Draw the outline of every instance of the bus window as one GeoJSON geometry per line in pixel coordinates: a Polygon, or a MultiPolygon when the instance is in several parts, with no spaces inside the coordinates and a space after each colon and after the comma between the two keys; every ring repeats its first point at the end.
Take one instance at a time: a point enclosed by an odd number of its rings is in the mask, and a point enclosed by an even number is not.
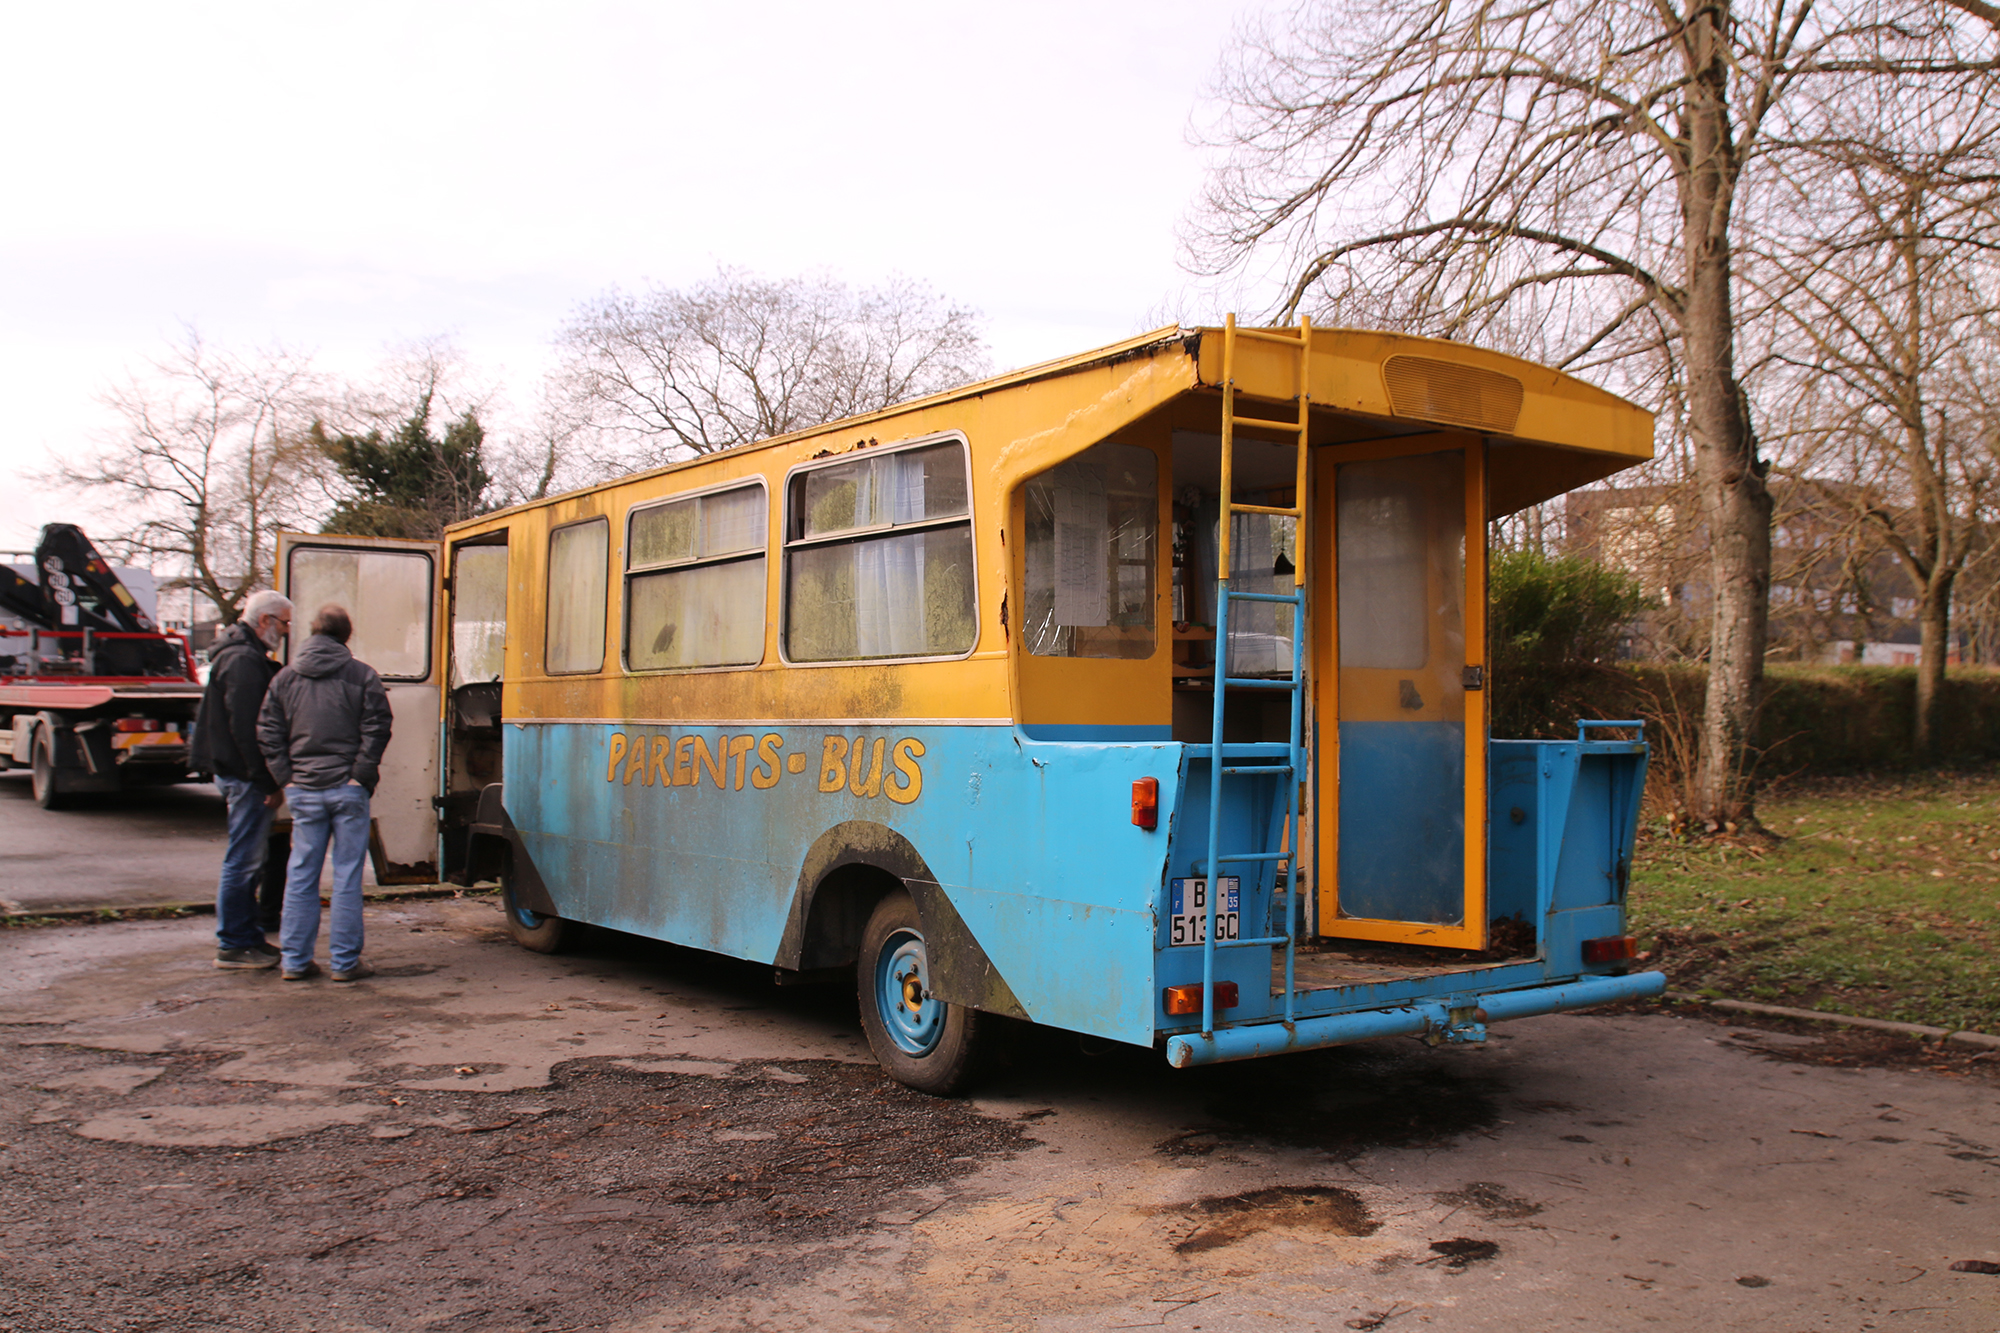
{"type": "Polygon", "coordinates": [[[550,674],[594,672],[603,668],[608,550],[608,522],[601,517],[557,529],[551,533],[548,565],[546,667],[550,674]]]}
{"type": "Polygon", "coordinates": [[[963,655],[973,648],[977,631],[965,448],[952,442],[848,459],[795,473],[788,482],[786,652],[789,661],[804,662],[963,655]]]}
{"type": "Polygon", "coordinates": [[[1154,594],[1158,529],[1158,461],[1149,449],[1106,442],[1030,479],[1026,484],[1024,632],[1029,652],[1039,656],[1142,659],[1152,657],[1156,646],[1154,594]]]}
{"type": "Polygon", "coordinates": [[[502,677],[505,640],[508,563],[508,548],[504,545],[470,545],[460,547],[455,554],[451,604],[450,687],[455,690],[466,685],[498,682],[502,677]]]}
{"type": "Polygon", "coordinates": [[[633,671],[711,666],[754,665],[762,659],[765,631],[767,500],[761,484],[634,509],[629,520],[625,662],[633,671]]]}
{"type": "Polygon", "coordinates": [[[322,605],[339,604],[349,610],[354,628],[348,646],[355,656],[373,666],[386,681],[422,681],[430,676],[432,555],[413,550],[318,547],[301,544],[290,549],[287,588],[300,613],[294,617],[292,636],[294,649],[304,644],[313,615],[322,605]]]}

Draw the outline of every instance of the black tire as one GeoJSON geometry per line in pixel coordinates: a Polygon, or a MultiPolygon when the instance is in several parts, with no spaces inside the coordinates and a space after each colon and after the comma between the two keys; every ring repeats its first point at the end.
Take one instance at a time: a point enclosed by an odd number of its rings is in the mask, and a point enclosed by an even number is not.
{"type": "Polygon", "coordinates": [[[53,744],[47,729],[39,729],[33,747],[31,779],[31,788],[35,805],[46,810],[62,809],[66,802],[64,795],[60,790],[59,774],[54,761],[53,744]]]}
{"type": "Polygon", "coordinates": [[[880,900],[865,927],[857,968],[857,990],[863,1028],[876,1059],[894,1079],[918,1091],[950,1097],[966,1089],[977,1075],[983,1046],[983,1015],[973,1009],[940,1001],[931,997],[922,923],[911,896],[899,890],[880,900]]]}
{"type": "Polygon", "coordinates": [[[516,878],[510,861],[502,870],[500,881],[503,910],[509,932],[517,943],[528,950],[545,954],[555,954],[563,949],[571,932],[571,923],[560,917],[543,915],[521,903],[518,896],[516,878]]]}

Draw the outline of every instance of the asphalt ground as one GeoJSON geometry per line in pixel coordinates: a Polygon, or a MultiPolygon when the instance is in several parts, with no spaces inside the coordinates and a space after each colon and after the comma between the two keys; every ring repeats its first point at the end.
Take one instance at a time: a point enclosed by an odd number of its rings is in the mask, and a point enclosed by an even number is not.
{"type": "MultiPolygon", "coordinates": [[[[35,915],[135,909],[166,909],[189,904],[213,905],[226,836],[226,808],[212,783],[142,788],[113,795],[77,795],[59,810],[42,810],[34,804],[26,771],[0,772],[0,915],[35,915]]],[[[366,867],[363,882],[373,887],[373,867],[366,867]]]]}
{"type": "Polygon", "coordinates": [[[491,898],[371,904],[368,955],[380,974],[351,986],[214,970],[206,917],[0,930],[0,1330],[279,1329],[327,1330],[1086,1329],[1546,1329],[1912,1330],[1985,1333],[2000,1329],[2000,1277],[1952,1270],[1954,1260],[2000,1262],[2000,1087],[1982,1055],[1922,1055],[1890,1069],[1855,1061],[1836,1035],[1758,1031],[1648,1012],[1555,1016],[1498,1026],[1485,1046],[1428,1048],[1408,1039],[1177,1073],[1154,1052],[1017,1028],[1007,1058],[971,1098],[939,1102],[889,1084],[868,1059],[847,988],[773,986],[768,970],[601,931],[554,958],[513,947],[491,898]]]}

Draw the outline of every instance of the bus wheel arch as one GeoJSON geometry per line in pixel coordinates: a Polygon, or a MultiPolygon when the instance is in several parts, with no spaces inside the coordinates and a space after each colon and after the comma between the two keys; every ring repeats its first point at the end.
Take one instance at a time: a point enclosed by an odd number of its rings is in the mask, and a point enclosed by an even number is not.
{"type": "Polygon", "coordinates": [[[558,915],[537,909],[551,905],[530,860],[523,849],[503,841],[497,849],[487,849],[498,853],[501,904],[508,932],[517,944],[531,951],[546,954],[560,953],[574,935],[575,925],[558,915]]]}
{"type": "Polygon", "coordinates": [[[816,839],[803,861],[776,962],[783,969],[804,971],[855,966],[867,926],[880,901],[899,891],[912,899],[924,936],[935,993],[949,1002],[1012,1018],[1031,1018],[915,846],[898,831],[874,822],[856,820],[832,826],[816,839]]]}

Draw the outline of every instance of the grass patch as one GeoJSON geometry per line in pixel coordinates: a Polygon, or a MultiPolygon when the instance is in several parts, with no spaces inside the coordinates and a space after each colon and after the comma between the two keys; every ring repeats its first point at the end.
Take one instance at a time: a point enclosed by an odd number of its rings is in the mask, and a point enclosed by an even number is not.
{"type": "Polygon", "coordinates": [[[1642,828],[1630,895],[1630,926],[1673,987],[1705,994],[2000,1034],[2000,769],[1869,778],[1815,778],[1771,792],[1760,804],[1760,817],[1785,840],[1772,846],[1732,840],[1705,844],[1681,842],[1658,827],[1642,828]]]}

